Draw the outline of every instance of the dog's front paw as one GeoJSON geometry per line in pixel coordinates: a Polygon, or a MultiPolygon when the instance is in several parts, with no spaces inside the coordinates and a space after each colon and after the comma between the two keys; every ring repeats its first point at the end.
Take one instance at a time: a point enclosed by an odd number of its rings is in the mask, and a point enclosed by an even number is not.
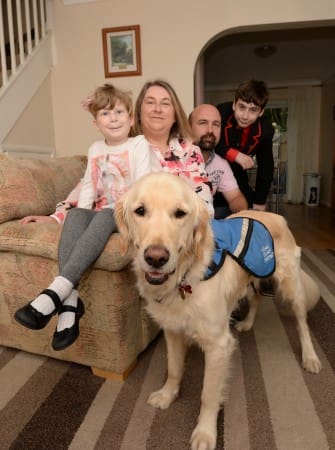
{"type": "Polygon", "coordinates": [[[322,365],[318,357],[316,355],[313,357],[303,357],[302,365],[305,370],[307,370],[307,371],[315,374],[319,373],[322,367],[322,365]]]}
{"type": "Polygon", "coordinates": [[[178,392],[174,392],[168,391],[163,388],[159,390],[152,393],[149,397],[147,401],[147,403],[156,408],[165,409],[167,409],[173,401],[177,396],[178,392]]]}
{"type": "Polygon", "coordinates": [[[212,433],[209,431],[202,429],[198,425],[194,430],[192,434],[190,442],[192,450],[214,450],[216,446],[216,432],[212,433]]]}
{"type": "Polygon", "coordinates": [[[248,331],[252,328],[253,324],[253,322],[252,321],[244,320],[236,323],[234,327],[235,327],[236,330],[240,332],[244,332],[248,331]]]}

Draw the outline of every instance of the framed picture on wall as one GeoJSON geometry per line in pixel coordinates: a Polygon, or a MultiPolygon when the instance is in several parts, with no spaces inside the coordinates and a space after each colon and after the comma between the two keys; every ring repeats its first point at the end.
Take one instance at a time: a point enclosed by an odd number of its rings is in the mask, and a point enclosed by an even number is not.
{"type": "Polygon", "coordinates": [[[140,25],[131,25],[133,26],[128,26],[112,28],[106,28],[102,29],[105,78],[113,77],[142,75],[141,60],[140,35],[140,25]]]}

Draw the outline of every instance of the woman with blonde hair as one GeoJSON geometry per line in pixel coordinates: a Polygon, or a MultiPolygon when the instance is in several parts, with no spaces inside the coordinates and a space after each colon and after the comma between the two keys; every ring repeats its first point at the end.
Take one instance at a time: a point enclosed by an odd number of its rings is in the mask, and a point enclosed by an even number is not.
{"type": "Polygon", "coordinates": [[[205,201],[212,217],[214,214],[211,187],[206,171],[202,154],[199,148],[193,144],[192,134],[187,116],[173,87],[165,80],[158,79],[153,81],[148,81],[143,87],[135,103],[134,122],[135,134],[143,134],[151,146],[152,154],[152,171],[167,171],[184,178],[200,197],[205,201]]]}

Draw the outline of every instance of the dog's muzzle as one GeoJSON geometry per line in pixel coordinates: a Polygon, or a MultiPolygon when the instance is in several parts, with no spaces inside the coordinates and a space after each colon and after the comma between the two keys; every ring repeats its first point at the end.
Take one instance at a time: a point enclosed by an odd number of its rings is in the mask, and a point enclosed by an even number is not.
{"type": "Polygon", "coordinates": [[[146,263],[149,267],[153,269],[145,272],[145,278],[148,283],[155,285],[160,285],[166,282],[171,274],[175,271],[174,270],[170,273],[166,273],[162,272],[163,268],[169,260],[170,256],[170,252],[165,247],[157,245],[151,245],[146,248],[144,252],[144,259],[146,263]]]}

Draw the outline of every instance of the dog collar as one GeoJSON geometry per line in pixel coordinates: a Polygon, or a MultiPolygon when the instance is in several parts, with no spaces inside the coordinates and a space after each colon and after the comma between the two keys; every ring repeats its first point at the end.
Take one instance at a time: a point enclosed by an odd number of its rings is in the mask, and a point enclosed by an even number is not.
{"type": "Polygon", "coordinates": [[[179,293],[182,299],[184,300],[186,297],[186,293],[188,294],[192,294],[192,289],[191,285],[187,284],[186,281],[186,277],[188,270],[183,277],[180,284],[179,285],[178,290],[179,288],[179,293]]]}
{"type": "MultiPolygon", "coordinates": [[[[192,294],[192,286],[186,283],[186,279],[187,271],[184,276],[182,278],[181,282],[178,287],[179,293],[182,300],[185,300],[186,296],[186,294],[192,294]]],[[[163,298],[157,298],[153,300],[158,303],[161,303],[163,298]]]]}

